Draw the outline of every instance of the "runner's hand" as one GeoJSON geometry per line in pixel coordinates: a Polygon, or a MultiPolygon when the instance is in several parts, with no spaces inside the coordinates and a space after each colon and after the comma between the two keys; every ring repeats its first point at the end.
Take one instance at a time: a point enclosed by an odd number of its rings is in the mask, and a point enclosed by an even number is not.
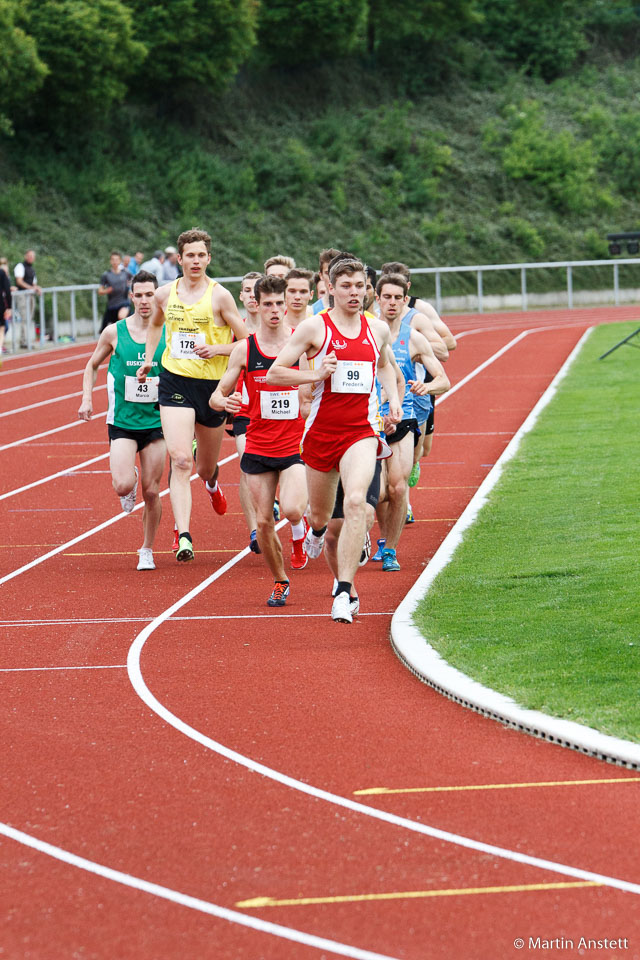
{"type": "Polygon", "coordinates": [[[223,409],[234,415],[240,411],[242,404],[242,395],[238,392],[234,392],[225,398],[225,405],[223,409]]]}
{"type": "Polygon", "coordinates": [[[410,386],[410,391],[416,395],[423,396],[427,395],[430,391],[429,389],[429,385],[423,382],[413,380],[409,380],[408,383],[410,386]]]}
{"type": "Polygon", "coordinates": [[[337,357],[334,350],[332,351],[325,356],[321,365],[317,372],[318,376],[316,380],[320,381],[328,379],[337,367],[337,357]]]}
{"type": "Polygon", "coordinates": [[[137,369],[136,375],[139,382],[144,382],[146,379],[146,377],[151,370],[152,364],[146,361],[137,369]]]}
{"type": "Polygon", "coordinates": [[[390,419],[387,415],[383,415],[383,427],[385,434],[389,435],[393,434],[396,430],[396,425],[390,419]]]}
{"type": "Polygon", "coordinates": [[[78,415],[82,420],[89,421],[92,415],[92,402],[84,400],[83,401],[78,411],[78,415]]]}
{"type": "Polygon", "coordinates": [[[199,357],[203,359],[209,359],[218,355],[219,349],[217,345],[213,344],[205,344],[203,345],[196,345],[194,348],[194,353],[199,357]]]}
{"type": "Polygon", "coordinates": [[[397,403],[393,404],[390,404],[388,417],[391,423],[399,423],[402,419],[402,407],[397,403]]]}

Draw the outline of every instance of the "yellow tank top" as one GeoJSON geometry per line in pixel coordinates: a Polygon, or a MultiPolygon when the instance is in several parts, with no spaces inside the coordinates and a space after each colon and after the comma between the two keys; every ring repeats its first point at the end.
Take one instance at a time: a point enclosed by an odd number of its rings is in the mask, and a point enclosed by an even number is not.
{"type": "Polygon", "coordinates": [[[208,344],[230,344],[234,333],[229,326],[216,324],[211,302],[212,289],[218,283],[212,279],[203,295],[195,304],[186,304],[179,298],[177,290],[179,280],[174,280],[172,284],[165,311],[165,324],[166,348],[162,356],[162,365],[172,373],[192,378],[216,380],[220,379],[226,370],[228,363],[228,356],[218,356],[208,359],[202,359],[194,353],[194,346],[208,344]]]}

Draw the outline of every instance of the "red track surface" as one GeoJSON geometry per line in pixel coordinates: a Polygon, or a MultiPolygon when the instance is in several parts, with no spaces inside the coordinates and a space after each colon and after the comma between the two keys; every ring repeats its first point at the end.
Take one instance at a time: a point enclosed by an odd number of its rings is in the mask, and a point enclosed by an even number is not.
{"type": "MultiPolygon", "coordinates": [[[[498,960],[541,952],[554,956],[640,957],[639,896],[604,885],[515,891],[504,887],[574,883],[576,878],[447,842],[304,793],[233,761],[171,726],[138,697],[125,667],[130,646],[146,625],[239,553],[247,539],[237,497],[238,460],[223,466],[222,481],[231,506],[224,519],[214,516],[199,483],[194,484],[194,564],[179,567],[171,555],[172,523],[168,499],[157,543],[155,573],[137,574],[135,550],[141,543],[139,510],[21,572],[16,571],[120,513],[103,460],[0,501],[4,538],[0,578],[17,573],[2,585],[0,679],[6,728],[1,821],[37,840],[130,876],[299,933],[303,942],[292,942],[94,874],[3,837],[1,957],[49,960],[68,958],[287,960],[337,956],[337,951],[308,944],[305,934],[336,941],[345,956],[383,955],[410,960],[498,960]],[[581,938],[628,938],[626,948],[577,949],[581,938]],[[259,896],[280,900],[320,899],[311,904],[236,906],[259,896]],[[531,947],[529,937],[556,945],[531,947]],[[448,891],[437,897],[414,896],[429,891],[448,891]],[[386,899],[334,899],[375,895],[386,899]]],[[[246,556],[151,632],[141,651],[141,671],[148,689],[166,709],[197,732],[257,763],[342,798],[474,840],[637,884],[638,784],[631,773],[516,733],[452,704],[418,682],[394,657],[387,639],[392,612],[589,324],[636,318],[635,308],[455,318],[451,324],[461,340],[447,368],[454,385],[525,330],[534,330],[438,406],[435,448],[411,497],[418,523],[406,529],[398,551],[403,571],[392,576],[370,563],[358,577],[363,614],[351,628],[329,620],[331,577],[322,559],[293,574],[290,600],[282,612],[265,607],[271,583],[261,558],[246,556]],[[556,786],[356,795],[367,788],[446,788],[554,781],[556,786]],[[564,781],[605,780],[588,786],[564,781]]],[[[1,413],[41,402],[45,404],[0,420],[0,446],[75,422],[79,398],[45,403],[79,389],[87,346],[6,361],[0,380],[1,413]],[[66,373],[70,377],[27,388],[27,384],[66,373]]],[[[2,494],[106,453],[104,419],[97,420],[0,451],[2,494]]],[[[107,409],[104,391],[95,393],[95,411],[107,409]]],[[[234,454],[233,441],[224,440],[223,457],[234,454]]]]}

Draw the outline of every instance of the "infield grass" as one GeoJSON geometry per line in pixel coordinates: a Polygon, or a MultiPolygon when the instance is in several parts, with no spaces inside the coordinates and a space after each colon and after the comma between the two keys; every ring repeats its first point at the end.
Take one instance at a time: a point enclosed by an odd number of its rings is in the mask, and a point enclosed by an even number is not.
{"type": "Polygon", "coordinates": [[[522,706],[592,726],[601,732],[640,742],[640,350],[625,345],[602,361],[598,356],[640,325],[640,315],[637,323],[599,326],[589,337],[553,399],[523,441],[448,566],[440,574],[418,608],[414,620],[425,637],[448,662],[476,680],[515,699],[522,706]]]}

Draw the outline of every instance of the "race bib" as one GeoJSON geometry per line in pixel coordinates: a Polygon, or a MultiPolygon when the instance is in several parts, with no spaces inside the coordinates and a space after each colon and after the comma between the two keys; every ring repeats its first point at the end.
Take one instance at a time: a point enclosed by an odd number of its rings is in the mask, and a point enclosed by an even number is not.
{"type": "Polygon", "coordinates": [[[373,381],[373,367],[371,361],[355,361],[346,360],[338,361],[336,369],[331,376],[331,388],[333,393],[360,393],[367,394],[371,392],[373,381]]]}
{"type": "Polygon", "coordinates": [[[130,402],[145,403],[156,403],[158,400],[158,389],[159,377],[147,377],[145,381],[141,383],[133,376],[125,376],[125,400],[130,402]]]}
{"type": "Polygon", "coordinates": [[[284,390],[280,391],[260,391],[260,398],[261,418],[266,419],[283,420],[296,419],[299,414],[299,399],[297,390],[284,390]]]}
{"type": "Polygon", "coordinates": [[[188,333],[182,333],[178,331],[173,333],[171,339],[171,357],[174,359],[200,359],[194,351],[196,346],[204,346],[206,341],[203,333],[192,334],[188,333]]]}

